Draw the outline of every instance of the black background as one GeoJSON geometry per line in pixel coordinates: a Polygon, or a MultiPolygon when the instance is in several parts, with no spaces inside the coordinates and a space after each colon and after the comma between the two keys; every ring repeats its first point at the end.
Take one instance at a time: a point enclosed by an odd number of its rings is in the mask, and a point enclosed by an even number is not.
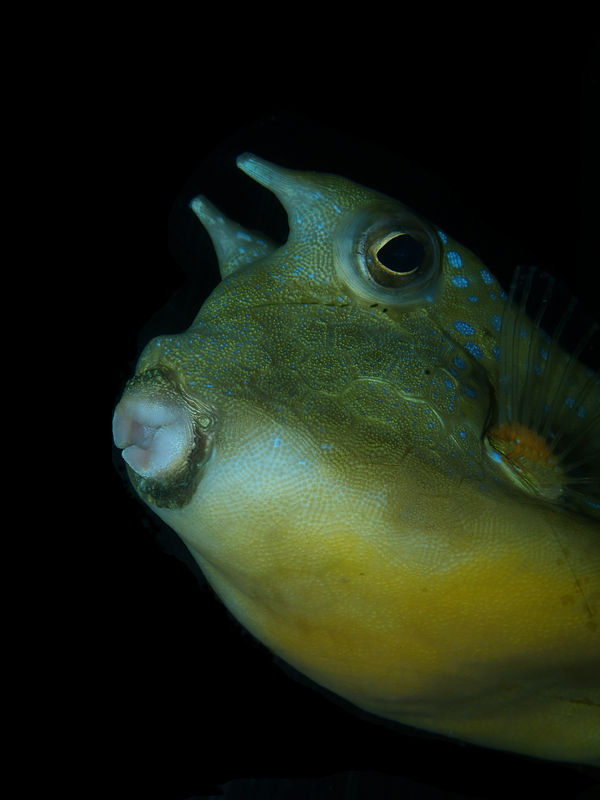
{"type": "MultiPolygon", "coordinates": [[[[414,82],[405,68],[386,74],[376,87],[335,76],[317,95],[296,91],[294,75],[284,76],[285,88],[266,97],[259,78],[244,87],[238,76],[218,94],[198,84],[196,96],[168,95],[160,112],[168,121],[168,130],[153,139],[156,151],[145,159],[132,154],[131,170],[122,187],[124,207],[138,205],[144,212],[114,270],[121,294],[110,328],[114,331],[114,404],[142,348],[153,335],[185,330],[218,280],[215,257],[208,239],[185,204],[200,191],[236,220],[280,238],[285,237],[285,214],[267,193],[234,168],[235,156],[246,149],[288,167],[338,173],[398,198],[475,251],[506,286],[517,263],[535,263],[555,275],[598,316],[598,69],[590,67],[590,43],[586,39],[562,53],[547,44],[498,51],[460,69],[439,69],[431,79],[414,82]],[[162,237],[169,218],[169,252],[165,251],[162,237]]],[[[348,772],[364,784],[359,796],[506,798],[516,790],[571,799],[595,784],[592,777],[567,767],[397,730],[350,712],[300,680],[293,679],[235,623],[208,588],[181,541],[135,498],[126,481],[117,451],[109,496],[114,513],[114,564],[110,579],[123,598],[114,628],[119,733],[143,751],[143,795],[175,800],[216,793],[218,785],[239,778],[314,778],[348,772]]],[[[288,788],[280,796],[295,797],[288,788]]]]}

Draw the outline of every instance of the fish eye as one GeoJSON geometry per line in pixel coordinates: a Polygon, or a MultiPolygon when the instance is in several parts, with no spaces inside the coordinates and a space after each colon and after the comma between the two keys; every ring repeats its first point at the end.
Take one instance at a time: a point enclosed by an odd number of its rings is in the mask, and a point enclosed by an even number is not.
{"type": "Polygon", "coordinates": [[[429,223],[399,203],[383,197],[379,200],[367,203],[348,215],[341,223],[334,236],[333,252],[336,271],[349,294],[372,307],[381,303],[388,309],[406,312],[435,301],[441,292],[443,281],[441,249],[436,229],[429,223]]]}
{"type": "Polygon", "coordinates": [[[381,286],[394,287],[406,286],[415,279],[426,262],[426,252],[424,247],[415,237],[403,232],[394,232],[383,240],[372,245],[366,255],[367,265],[369,271],[374,280],[381,286]]]}

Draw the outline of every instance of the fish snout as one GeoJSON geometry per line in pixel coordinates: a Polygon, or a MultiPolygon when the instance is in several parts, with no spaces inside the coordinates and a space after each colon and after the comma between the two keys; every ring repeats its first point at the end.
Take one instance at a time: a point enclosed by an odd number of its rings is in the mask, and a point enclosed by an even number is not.
{"type": "Polygon", "coordinates": [[[192,448],[194,439],[193,422],[188,411],[183,407],[152,398],[135,397],[130,399],[123,399],[116,408],[113,420],[113,436],[116,446],[121,449],[124,460],[136,473],[144,477],[153,477],[173,470],[192,448]]]}
{"type": "Polygon", "coordinates": [[[168,374],[159,369],[151,369],[138,374],[127,385],[122,398],[115,409],[112,422],[114,444],[121,450],[131,479],[140,495],[147,501],[159,506],[180,507],[190,500],[210,455],[217,419],[215,410],[188,396],[168,374]]]}

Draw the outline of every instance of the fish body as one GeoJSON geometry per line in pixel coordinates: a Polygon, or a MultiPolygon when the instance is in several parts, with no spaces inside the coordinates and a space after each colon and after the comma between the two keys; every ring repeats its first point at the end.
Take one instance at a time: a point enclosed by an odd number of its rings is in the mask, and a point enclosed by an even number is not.
{"type": "Polygon", "coordinates": [[[585,356],[597,341],[597,327],[540,272],[518,270],[509,296],[474,254],[401,203],[336,175],[293,172],[246,153],[237,160],[241,169],[275,193],[287,211],[291,234],[282,246],[229,221],[204,197],[191,204],[213,239],[223,278],[185,334],[155,338],[146,348],[115,412],[113,430],[137,492],[182,538],[215,591],[240,622],[268,648],[320,684],[374,714],[475,743],[546,758],[600,764],[600,548],[598,478],[600,384],[585,356]],[[561,338],[575,317],[581,321],[572,359],[561,338]],[[549,330],[547,313],[558,302],[549,330]]]}

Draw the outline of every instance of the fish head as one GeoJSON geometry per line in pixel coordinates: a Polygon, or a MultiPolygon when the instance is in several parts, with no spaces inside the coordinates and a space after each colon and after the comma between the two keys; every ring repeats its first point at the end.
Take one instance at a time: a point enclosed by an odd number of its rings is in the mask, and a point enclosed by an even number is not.
{"type": "Polygon", "coordinates": [[[272,651],[322,685],[375,714],[477,743],[538,756],[596,764],[600,756],[600,640],[599,636],[600,550],[596,491],[587,484],[597,480],[598,380],[587,366],[553,348],[570,367],[538,373],[533,353],[552,342],[528,312],[529,272],[521,273],[509,297],[475,254],[398,201],[338,176],[289,170],[244,153],[237,166],[276,195],[287,211],[290,233],[282,245],[229,220],[203,196],[190,205],[209,232],[217,252],[222,279],[185,333],[154,338],[146,347],[114,415],[113,432],[139,496],[181,536],[215,591],[240,622],[272,651]],[[575,397],[565,423],[553,423],[552,396],[575,397]],[[517,395],[528,395],[527,417],[517,416],[517,395]],[[583,493],[572,487],[585,480],[583,493]],[[526,342],[528,362],[519,348],[526,342]]]}

